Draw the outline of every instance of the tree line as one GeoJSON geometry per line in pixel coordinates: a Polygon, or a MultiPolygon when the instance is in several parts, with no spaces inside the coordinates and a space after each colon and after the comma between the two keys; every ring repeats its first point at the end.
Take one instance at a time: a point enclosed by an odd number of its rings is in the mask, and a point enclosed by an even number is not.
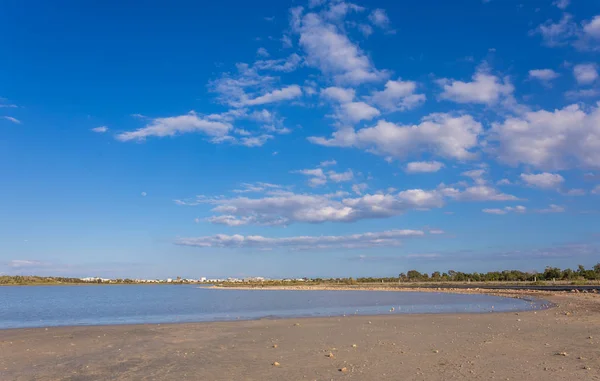
{"type": "Polygon", "coordinates": [[[494,271],[484,273],[474,272],[470,273],[451,270],[445,272],[435,271],[431,273],[422,273],[416,270],[410,270],[405,273],[401,273],[396,277],[370,277],[348,278],[335,278],[329,279],[317,278],[312,280],[316,282],[359,283],[420,282],[525,282],[548,281],[587,281],[600,280],[600,262],[590,269],[586,269],[583,265],[579,265],[577,269],[573,270],[569,268],[563,269],[547,266],[543,272],[525,272],[517,270],[494,271]]]}

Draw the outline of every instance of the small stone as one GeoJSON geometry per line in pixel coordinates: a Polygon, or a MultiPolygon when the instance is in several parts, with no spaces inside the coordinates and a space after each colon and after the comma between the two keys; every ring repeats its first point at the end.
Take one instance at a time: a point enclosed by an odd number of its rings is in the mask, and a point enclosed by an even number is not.
{"type": "Polygon", "coordinates": [[[276,348],[279,346],[277,344],[272,344],[274,345],[271,347],[276,348]]]}
{"type": "Polygon", "coordinates": [[[354,348],[357,348],[357,345],[356,344],[352,344],[353,349],[354,348]]]}
{"type": "Polygon", "coordinates": [[[345,367],[343,367],[338,370],[341,372],[345,372],[343,373],[347,372],[347,368],[345,367]]]}
{"type": "Polygon", "coordinates": [[[433,350],[433,353],[439,353],[439,350],[433,350]]]}
{"type": "Polygon", "coordinates": [[[300,326],[300,323],[295,323],[294,326],[300,326]]]}
{"type": "Polygon", "coordinates": [[[280,363],[278,362],[274,362],[272,365],[276,367],[279,367],[280,365],[280,363]]]}
{"type": "Polygon", "coordinates": [[[557,352],[556,355],[564,356],[564,357],[568,356],[568,353],[566,352],[557,352]]]}
{"type": "Polygon", "coordinates": [[[587,370],[591,370],[591,367],[587,366],[584,366],[583,369],[587,370]]]}
{"type": "Polygon", "coordinates": [[[326,357],[333,358],[335,357],[333,353],[331,352],[329,352],[326,356],[326,357]]]}

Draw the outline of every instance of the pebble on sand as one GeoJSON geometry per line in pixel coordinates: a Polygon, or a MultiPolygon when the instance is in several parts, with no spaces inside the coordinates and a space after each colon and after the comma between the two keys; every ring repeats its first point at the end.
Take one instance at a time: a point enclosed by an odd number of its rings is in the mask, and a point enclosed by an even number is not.
{"type": "Polygon", "coordinates": [[[343,367],[338,370],[341,372],[347,372],[347,368],[345,367],[343,367]]]}
{"type": "Polygon", "coordinates": [[[357,348],[357,345],[356,344],[352,344],[353,349],[354,348],[357,348]]]}
{"type": "Polygon", "coordinates": [[[274,362],[272,365],[276,367],[280,366],[280,363],[278,362],[274,362]]]}
{"type": "Polygon", "coordinates": [[[276,348],[279,346],[277,344],[272,344],[274,345],[271,347],[276,348]]]}
{"type": "Polygon", "coordinates": [[[331,352],[329,352],[326,356],[326,357],[333,358],[335,357],[333,353],[331,352]]]}
{"type": "Polygon", "coordinates": [[[565,357],[569,355],[568,354],[567,352],[557,352],[556,355],[563,356],[565,357]]]}

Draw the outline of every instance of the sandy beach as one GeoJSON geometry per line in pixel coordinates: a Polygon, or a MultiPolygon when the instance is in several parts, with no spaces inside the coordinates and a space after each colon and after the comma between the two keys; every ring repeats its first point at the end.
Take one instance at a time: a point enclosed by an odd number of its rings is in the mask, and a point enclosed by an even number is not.
{"type": "Polygon", "coordinates": [[[0,331],[0,380],[295,380],[600,380],[600,295],[588,293],[533,293],[554,303],[557,307],[535,312],[438,315],[394,315],[268,320],[205,323],[20,329],[0,331]]]}

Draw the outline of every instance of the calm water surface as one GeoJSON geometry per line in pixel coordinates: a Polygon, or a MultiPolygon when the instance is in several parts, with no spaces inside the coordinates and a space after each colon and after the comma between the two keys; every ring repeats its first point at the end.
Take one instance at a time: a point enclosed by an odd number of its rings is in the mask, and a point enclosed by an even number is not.
{"type": "Polygon", "coordinates": [[[290,317],[335,316],[358,314],[365,315],[401,313],[472,313],[518,311],[544,308],[545,302],[540,300],[529,301],[485,295],[405,292],[349,291],[300,291],[211,289],[190,285],[91,285],[87,286],[0,286],[0,329],[11,328],[86,325],[191,322],[290,317]]]}

